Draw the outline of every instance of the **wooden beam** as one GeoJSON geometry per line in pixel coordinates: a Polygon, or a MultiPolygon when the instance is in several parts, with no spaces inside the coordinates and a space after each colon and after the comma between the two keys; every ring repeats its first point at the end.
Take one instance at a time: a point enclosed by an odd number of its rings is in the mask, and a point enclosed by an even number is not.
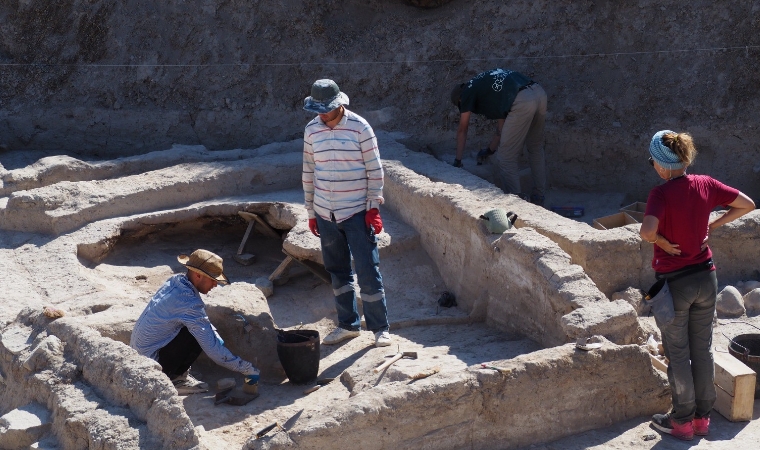
{"type": "Polygon", "coordinates": [[[294,262],[294,258],[290,256],[286,256],[286,257],[283,261],[268,278],[271,282],[278,278],[287,271],[290,265],[294,262]]]}
{"type": "Polygon", "coordinates": [[[256,214],[243,211],[238,211],[238,214],[246,220],[250,222],[250,221],[254,220],[261,225],[261,230],[264,234],[277,239],[281,238],[280,234],[276,231],[265,221],[261,217],[256,214]]]}
{"type": "Polygon", "coordinates": [[[293,258],[293,260],[307,269],[327,284],[331,286],[331,276],[322,265],[319,264],[310,260],[304,260],[297,258],[289,253],[283,248],[283,252],[289,257],[293,258]]]}
{"type": "Polygon", "coordinates": [[[243,252],[246,243],[249,237],[251,232],[257,223],[254,221],[250,221],[241,243],[237,251],[237,255],[241,255],[243,252]]]}

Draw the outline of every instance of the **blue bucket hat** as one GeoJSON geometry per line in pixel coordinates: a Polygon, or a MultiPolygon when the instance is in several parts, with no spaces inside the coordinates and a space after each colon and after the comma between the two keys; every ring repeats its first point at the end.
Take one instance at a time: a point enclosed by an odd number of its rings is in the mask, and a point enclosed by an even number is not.
{"type": "Polygon", "coordinates": [[[685,167],[679,156],[663,143],[662,137],[667,134],[678,134],[670,130],[663,130],[656,133],[651,140],[649,151],[653,159],[662,167],[666,169],[675,170],[681,169],[685,167]]]}
{"type": "Polygon", "coordinates": [[[316,113],[327,113],[337,108],[342,105],[349,105],[349,98],[345,93],[341,92],[338,86],[333,80],[327,79],[321,79],[314,82],[311,89],[311,96],[304,99],[304,110],[316,113]]]}

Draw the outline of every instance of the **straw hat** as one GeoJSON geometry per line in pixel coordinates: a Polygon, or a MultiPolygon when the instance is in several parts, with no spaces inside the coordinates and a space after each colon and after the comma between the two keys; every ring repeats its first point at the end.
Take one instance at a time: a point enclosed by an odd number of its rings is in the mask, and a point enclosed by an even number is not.
{"type": "Polygon", "coordinates": [[[223,259],[212,252],[202,249],[198,249],[189,256],[182,254],[177,257],[178,261],[184,265],[190,270],[207,276],[221,283],[228,284],[229,280],[223,272],[223,259]]]}

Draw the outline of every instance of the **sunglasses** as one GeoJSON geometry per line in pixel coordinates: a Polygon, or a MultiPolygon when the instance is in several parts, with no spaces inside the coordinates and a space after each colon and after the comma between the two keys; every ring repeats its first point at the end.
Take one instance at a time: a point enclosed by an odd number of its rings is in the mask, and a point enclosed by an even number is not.
{"type": "Polygon", "coordinates": [[[654,166],[654,161],[652,157],[650,156],[648,159],[649,164],[652,166],[654,166]]]}

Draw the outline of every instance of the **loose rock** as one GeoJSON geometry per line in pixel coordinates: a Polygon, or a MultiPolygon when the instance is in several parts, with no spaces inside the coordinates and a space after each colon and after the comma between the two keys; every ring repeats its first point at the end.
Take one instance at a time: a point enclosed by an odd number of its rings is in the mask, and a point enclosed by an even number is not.
{"type": "Polygon", "coordinates": [[[760,288],[756,288],[748,292],[743,298],[744,304],[748,315],[755,315],[760,313],[760,288]]]}
{"type": "Polygon", "coordinates": [[[745,295],[754,290],[760,288],[760,281],[751,280],[737,283],[737,287],[742,294],[745,295]]]}
{"type": "Polygon", "coordinates": [[[268,278],[264,277],[256,278],[255,285],[267,298],[273,295],[273,284],[268,278]]]}
{"type": "Polygon", "coordinates": [[[51,426],[51,418],[50,413],[45,407],[38,403],[31,403],[22,407],[9,412],[0,418],[0,448],[6,448],[10,449],[21,448],[26,448],[39,440],[42,435],[48,432],[51,426]]]}
{"type": "Polygon", "coordinates": [[[735,318],[740,317],[745,314],[746,311],[743,299],[738,289],[732,286],[726,286],[718,295],[716,309],[719,318],[735,318]]]}

